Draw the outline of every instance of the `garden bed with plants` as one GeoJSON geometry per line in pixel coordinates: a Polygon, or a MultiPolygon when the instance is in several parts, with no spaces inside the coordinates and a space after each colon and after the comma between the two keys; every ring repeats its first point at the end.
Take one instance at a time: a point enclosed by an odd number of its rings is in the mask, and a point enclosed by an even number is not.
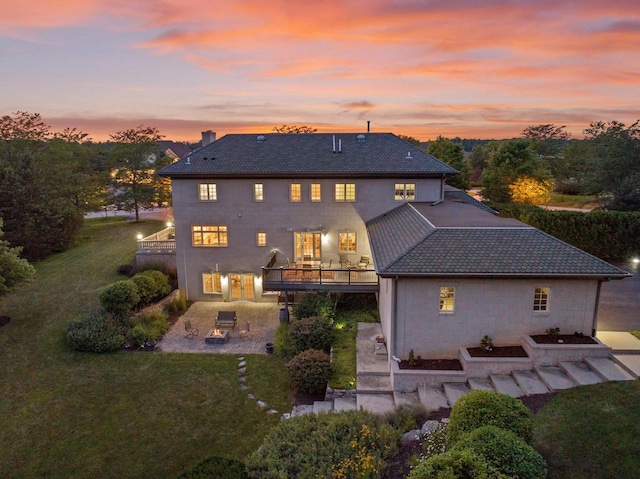
{"type": "Polygon", "coordinates": [[[531,338],[538,344],[599,344],[595,339],[589,336],[580,335],[574,334],[565,334],[553,336],[546,334],[542,334],[538,335],[532,335],[531,338]]]}
{"type": "Polygon", "coordinates": [[[420,358],[418,359],[414,359],[412,363],[408,360],[401,360],[398,367],[402,370],[410,369],[413,370],[432,370],[455,371],[462,371],[463,369],[461,362],[457,359],[424,359],[420,358]]]}
{"type": "Polygon", "coordinates": [[[523,345],[528,354],[533,360],[535,366],[554,366],[564,361],[581,361],[588,357],[608,357],[611,353],[611,349],[594,338],[586,336],[575,335],[545,334],[546,335],[523,336],[523,345]]]}
{"type": "Polygon", "coordinates": [[[527,358],[528,356],[526,352],[522,346],[494,346],[490,349],[486,349],[481,347],[466,348],[471,357],[505,358],[514,357],[523,358],[527,358]]]}

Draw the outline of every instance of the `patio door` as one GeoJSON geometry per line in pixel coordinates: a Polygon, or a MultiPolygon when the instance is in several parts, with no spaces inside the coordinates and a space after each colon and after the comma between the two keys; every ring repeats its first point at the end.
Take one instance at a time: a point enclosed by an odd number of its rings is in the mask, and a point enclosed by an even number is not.
{"type": "Polygon", "coordinates": [[[254,274],[229,274],[230,282],[230,300],[251,300],[255,299],[254,274]]]}
{"type": "Polygon", "coordinates": [[[294,232],[295,250],[295,260],[299,262],[306,260],[319,261],[321,260],[321,232],[294,232]]]}

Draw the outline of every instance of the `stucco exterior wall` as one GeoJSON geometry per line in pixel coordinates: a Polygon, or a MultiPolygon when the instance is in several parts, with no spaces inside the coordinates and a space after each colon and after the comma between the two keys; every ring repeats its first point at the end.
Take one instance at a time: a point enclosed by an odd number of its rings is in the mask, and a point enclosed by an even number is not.
{"type": "Polygon", "coordinates": [[[393,344],[392,330],[392,326],[391,322],[393,317],[393,280],[389,278],[379,278],[378,306],[380,315],[382,333],[385,337],[387,341],[387,350],[390,356],[395,354],[395,348],[393,344]]]}
{"type": "Polygon", "coordinates": [[[546,328],[559,327],[565,334],[580,331],[591,334],[597,291],[597,280],[463,279],[413,279],[398,280],[397,357],[406,358],[411,350],[425,358],[458,358],[458,347],[476,347],[485,334],[492,337],[496,346],[519,344],[522,334],[544,333],[546,328]],[[455,286],[455,311],[450,314],[439,313],[439,292],[441,286],[455,286]],[[534,292],[536,287],[550,287],[549,312],[533,312],[534,292]]]}

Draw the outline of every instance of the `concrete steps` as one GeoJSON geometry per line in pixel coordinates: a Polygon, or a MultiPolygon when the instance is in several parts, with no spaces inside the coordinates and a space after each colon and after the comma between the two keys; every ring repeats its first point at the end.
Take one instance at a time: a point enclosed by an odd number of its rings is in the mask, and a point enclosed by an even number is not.
{"type": "Polygon", "coordinates": [[[540,378],[549,389],[551,391],[555,391],[572,388],[578,385],[565,373],[563,369],[558,366],[539,366],[534,369],[540,378]]]}
{"type": "Polygon", "coordinates": [[[532,370],[526,370],[522,371],[514,371],[512,374],[516,382],[524,393],[528,396],[538,394],[544,394],[549,392],[549,389],[536,373],[532,370]]]}
{"type": "Polygon", "coordinates": [[[632,380],[636,379],[633,375],[617,362],[609,358],[588,358],[584,360],[589,366],[592,369],[605,380],[610,381],[632,380]]]}
{"type": "Polygon", "coordinates": [[[513,376],[506,374],[497,374],[490,376],[491,381],[496,391],[501,393],[506,394],[512,397],[517,398],[525,395],[524,391],[520,388],[513,377],[513,376]]]}

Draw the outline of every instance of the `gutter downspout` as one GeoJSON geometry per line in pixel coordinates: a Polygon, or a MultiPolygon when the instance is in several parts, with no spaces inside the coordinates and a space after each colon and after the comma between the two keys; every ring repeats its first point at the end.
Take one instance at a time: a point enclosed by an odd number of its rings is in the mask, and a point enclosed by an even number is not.
{"type": "Polygon", "coordinates": [[[595,305],[594,309],[592,325],[592,329],[591,336],[595,338],[596,334],[598,317],[599,303],[600,302],[601,286],[604,280],[598,280],[595,305]]]}
{"type": "Polygon", "coordinates": [[[393,279],[393,284],[392,307],[391,330],[392,338],[390,350],[388,353],[390,357],[396,356],[397,330],[397,284],[398,278],[396,275],[393,279]]]}

